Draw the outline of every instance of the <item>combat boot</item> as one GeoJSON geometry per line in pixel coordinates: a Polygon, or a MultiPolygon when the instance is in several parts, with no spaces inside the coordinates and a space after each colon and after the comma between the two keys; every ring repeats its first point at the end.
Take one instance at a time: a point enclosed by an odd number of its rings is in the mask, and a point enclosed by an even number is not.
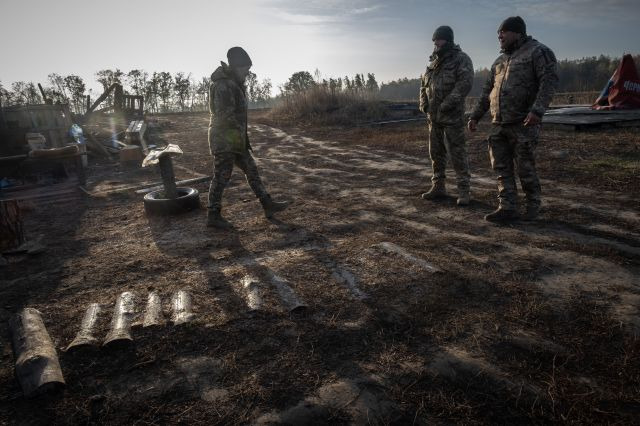
{"type": "Polygon", "coordinates": [[[273,201],[269,196],[261,201],[264,211],[266,218],[272,218],[275,213],[285,210],[289,205],[288,201],[279,202],[273,201]]]}
{"type": "Polygon", "coordinates": [[[540,208],[539,204],[527,204],[524,216],[523,215],[523,220],[527,221],[531,221],[535,220],[538,216],[539,214],[540,208]]]}
{"type": "Polygon", "coordinates": [[[422,194],[421,198],[425,200],[434,200],[444,198],[447,196],[445,185],[444,181],[434,181],[431,188],[429,191],[422,194]]]}
{"type": "Polygon", "coordinates": [[[220,210],[216,209],[209,209],[207,217],[207,227],[222,229],[228,229],[232,227],[232,226],[226,219],[222,217],[220,210]]]}
{"type": "Polygon", "coordinates": [[[469,189],[465,188],[463,188],[458,190],[458,197],[456,202],[458,206],[468,206],[470,202],[470,193],[469,189]]]}
{"type": "Polygon", "coordinates": [[[510,222],[514,221],[518,219],[518,214],[516,210],[512,209],[505,209],[499,206],[498,209],[491,213],[486,215],[484,218],[487,221],[497,223],[503,223],[510,222]]]}

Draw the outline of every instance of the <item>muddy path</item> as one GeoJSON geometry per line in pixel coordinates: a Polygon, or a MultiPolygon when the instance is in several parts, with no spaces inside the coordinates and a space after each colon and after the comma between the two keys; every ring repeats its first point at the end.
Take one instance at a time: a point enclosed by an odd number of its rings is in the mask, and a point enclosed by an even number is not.
{"type": "MultiPolygon", "coordinates": [[[[424,156],[312,138],[256,123],[250,131],[257,164],[273,197],[292,201],[291,207],[269,222],[239,172],[235,172],[224,199],[223,213],[235,227],[225,232],[205,228],[205,209],[170,218],[146,218],[140,198],[130,193],[104,194],[105,189],[154,181],[153,171],[127,171],[112,163],[95,165],[87,187],[95,196],[78,195],[76,201],[35,206],[26,218],[30,234],[43,234],[48,250],[38,257],[13,258],[2,272],[2,323],[23,305],[40,309],[55,344],[62,350],[73,340],[85,309],[93,302],[104,307],[96,333],[101,338],[107,333],[116,296],[127,290],[136,295],[136,322],[142,318],[148,293],[155,290],[162,300],[164,315],[170,319],[173,293],[184,288],[193,298],[195,319],[188,324],[149,330],[133,326],[134,344],[120,351],[101,350],[75,357],[61,351],[61,363],[68,387],[62,396],[34,401],[24,400],[13,376],[13,355],[4,333],[0,377],[0,412],[7,423],[174,423],[239,424],[254,423],[385,424],[473,422],[631,422],[640,408],[640,319],[640,214],[627,194],[547,181],[542,216],[537,222],[497,226],[481,220],[495,206],[495,181],[487,171],[478,170],[472,178],[473,203],[467,208],[458,208],[453,197],[441,202],[425,202],[418,197],[426,188],[429,174],[424,156]]],[[[178,179],[208,174],[211,162],[206,143],[207,116],[161,117],[153,138],[180,144],[186,154],[176,161],[178,179]]],[[[200,185],[202,204],[206,205],[206,185],[200,185]]]]}

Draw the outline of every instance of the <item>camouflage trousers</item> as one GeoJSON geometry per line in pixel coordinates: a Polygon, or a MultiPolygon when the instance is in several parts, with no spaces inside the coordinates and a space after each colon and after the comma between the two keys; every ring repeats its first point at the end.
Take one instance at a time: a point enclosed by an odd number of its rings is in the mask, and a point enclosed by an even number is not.
{"type": "Polygon", "coordinates": [[[463,125],[441,125],[429,122],[429,152],[432,164],[432,169],[433,173],[431,179],[434,184],[439,181],[444,182],[447,162],[447,153],[448,151],[456,176],[458,189],[468,191],[470,184],[470,175],[468,163],[468,159],[463,125]]]}
{"type": "Polygon", "coordinates": [[[498,197],[500,207],[504,209],[515,209],[517,205],[517,190],[514,169],[514,164],[523,190],[525,194],[527,204],[540,206],[541,189],[536,170],[534,152],[537,145],[539,130],[539,126],[525,127],[520,123],[505,125],[494,125],[488,138],[489,151],[492,168],[496,174],[498,183],[498,197]]]}
{"type": "Polygon", "coordinates": [[[261,201],[269,198],[269,195],[265,189],[260,177],[257,167],[251,153],[248,151],[243,154],[227,153],[229,152],[214,154],[214,165],[213,178],[209,190],[208,209],[221,210],[221,205],[223,192],[231,177],[234,165],[241,169],[244,173],[248,183],[257,197],[261,201]]]}

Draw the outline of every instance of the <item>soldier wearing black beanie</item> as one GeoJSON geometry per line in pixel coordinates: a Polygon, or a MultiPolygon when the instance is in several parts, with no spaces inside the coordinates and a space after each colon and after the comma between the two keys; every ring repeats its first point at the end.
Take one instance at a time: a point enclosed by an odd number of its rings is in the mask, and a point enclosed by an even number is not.
{"type": "Polygon", "coordinates": [[[516,33],[522,34],[522,36],[526,36],[526,25],[523,19],[519,15],[514,17],[510,17],[505,19],[501,24],[498,31],[510,31],[516,33]]]}
{"type": "Polygon", "coordinates": [[[439,26],[435,31],[432,38],[432,41],[439,40],[444,40],[448,42],[453,43],[454,41],[454,34],[452,28],[448,26],[439,26]]]}

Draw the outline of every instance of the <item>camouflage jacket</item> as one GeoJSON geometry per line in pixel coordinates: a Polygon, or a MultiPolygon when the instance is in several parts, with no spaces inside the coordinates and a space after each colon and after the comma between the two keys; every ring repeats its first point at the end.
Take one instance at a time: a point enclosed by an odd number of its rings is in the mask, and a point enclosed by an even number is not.
{"type": "Polygon", "coordinates": [[[211,84],[209,88],[209,100],[210,120],[208,140],[211,154],[229,152],[241,154],[246,152],[249,147],[247,132],[247,101],[244,87],[236,81],[230,68],[222,62],[220,67],[216,69],[211,76],[211,84]]]}
{"type": "Polygon", "coordinates": [[[490,109],[493,123],[498,124],[504,124],[522,122],[530,111],[542,118],[558,85],[557,64],[554,53],[547,47],[529,36],[510,53],[503,53],[494,63],[491,68],[490,74],[483,88],[482,93],[471,115],[471,119],[478,120],[490,109]]]}
{"type": "Polygon", "coordinates": [[[420,98],[420,110],[427,114],[430,121],[439,124],[451,125],[463,123],[463,117],[465,106],[465,98],[471,89],[473,82],[474,71],[472,62],[469,56],[462,51],[458,45],[453,45],[441,58],[434,54],[430,57],[431,61],[421,79],[420,98]]]}

